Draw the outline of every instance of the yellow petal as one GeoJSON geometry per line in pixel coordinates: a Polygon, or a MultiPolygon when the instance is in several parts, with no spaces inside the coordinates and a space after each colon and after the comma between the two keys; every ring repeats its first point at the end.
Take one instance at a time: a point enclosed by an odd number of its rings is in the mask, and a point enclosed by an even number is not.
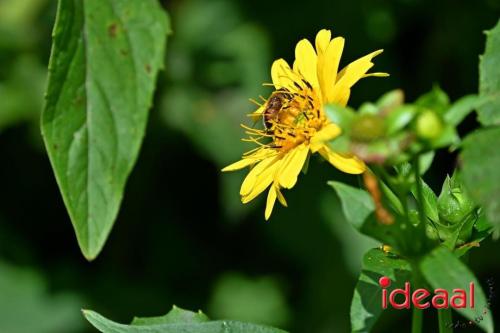
{"type": "Polygon", "coordinates": [[[272,80],[276,90],[283,88],[287,88],[291,91],[295,91],[297,89],[294,84],[294,77],[295,75],[290,67],[287,62],[283,59],[279,59],[274,61],[271,68],[271,74],[272,80]]]}
{"type": "Polygon", "coordinates": [[[310,141],[312,145],[313,145],[327,141],[329,141],[340,135],[341,131],[340,127],[334,123],[330,123],[326,125],[312,137],[311,141],[310,141]]]}
{"type": "Polygon", "coordinates": [[[275,175],[281,164],[281,160],[277,158],[273,158],[273,161],[269,164],[265,166],[264,170],[261,171],[255,179],[253,185],[250,189],[250,191],[245,194],[242,194],[242,203],[248,203],[256,197],[266,189],[275,179],[275,175]]]}
{"type": "Polygon", "coordinates": [[[334,102],[337,103],[338,105],[345,106],[346,106],[350,96],[350,89],[346,89],[348,90],[341,91],[339,95],[337,95],[337,100],[334,102]]]}
{"type": "Polygon", "coordinates": [[[302,144],[289,151],[283,161],[281,168],[278,175],[278,181],[280,185],[284,188],[290,189],[296,184],[298,176],[303,167],[307,157],[309,150],[309,146],[302,144]]]}
{"type": "Polygon", "coordinates": [[[353,174],[359,174],[363,173],[366,169],[364,162],[357,157],[351,154],[344,154],[336,153],[332,151],[326,146],[319,150],[319,152],[326,160],[338,169],[346,173],[353,174]]]}
{"type": "Polygon", "coordinates": [[[373,65],[371,61],[375,56],[383,52],[383,50],[377,50],[361,58],[360,58],[346,66],[339,74],[339,78],[337,78],[337,84],[343,85],[347,88],[352,87],[356,82],[360,80],[373,65]]]}
{"type": "Polygon", "coordinates": [[[329,44],[327,48],[324,53],[318,55],[318,61],[317,65],[318,77],[324,103],[331,102],[329,98],[333,93],[333,91],[336,79],[340,61],[344,46],[345,42],[344,38],[340,37],[335,37],[329,44]]]}
{"type": "Polygon", "coordinates": [[[272,212],[277,196],[277,192],[275,186],[271,186],[269,190],[266,204],[265,213],[265,220],[268,220],[272,212]]]}
{"type": "Polygon", "coordinates": [[[299,73],[314,87],[319,88],[319,85],[317,75],[317,56],[315,51],[312,45],[307,39],[303,39],[297,43],[295,50],[295,54],[294,71],[299,73]]]}
{"type": "Polygon", "coordinates": [[[322,29],[317,33],[315,41],[315,44],[318,55],[321,53],[325,52],[325,51],[329,44],[331,39],[331,31],[326,29],[322,29]]]}

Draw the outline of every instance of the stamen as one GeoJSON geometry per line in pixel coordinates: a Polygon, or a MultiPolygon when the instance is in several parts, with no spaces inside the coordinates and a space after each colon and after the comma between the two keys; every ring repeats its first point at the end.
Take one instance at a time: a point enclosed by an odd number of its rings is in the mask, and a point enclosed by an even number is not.
{"type": "Polygon", "coordinates": [[[249,101],[254,104],[260,107],[262,107],[263,104],[258,103],[257,101],[251,98],[250,97],[249,101]]]}

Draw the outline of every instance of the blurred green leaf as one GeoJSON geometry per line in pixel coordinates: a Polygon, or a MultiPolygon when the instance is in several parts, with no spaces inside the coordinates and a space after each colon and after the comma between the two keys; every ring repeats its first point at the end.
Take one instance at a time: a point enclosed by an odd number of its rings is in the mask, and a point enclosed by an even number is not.
{"type": "Polygon", "coordinates": [[[392,283],[390,288],[401,288],[405,282],[410,280],[411,272],[410,264],[406,261],[391,254],[385,253],[379,249],[372,249],[365,254],[363,261],[362,271],[357,282],[351,304],[351,310],[350,314],[351,322],[351,330],[358,333],[370,332],[383,310],[381,304],[381,297],[382,289],[379,284],[380,277],[385,276],[389,277],[392,283]]]}
{"type": "Polygon", "coordinates": [[[500,225],[500,206],[497,201],[500,196],[500,174],[497,169],[500,164],[500,151],[495,143],[500,142],[500,127],[494,127],[479,130],[466,137],[463,143],[463,149],[462,154],[463,164],[462,175],[464,183],[469,193],[475,201],[483,206],[485,214],[490,223],[499,229],[500,225]]]}
{"type": "MultiPolygon", "coordinates": [[[[186,135],[200,153],[219,168],[238,160],[243,152],[253,149],[256,145],[243,142],[241,138],[246,136],[240,124],[254,126],[253,122],[247,115],[255,110],[257,106],[249,101],[249,98],[261,101],[258,96],[269,94],[272,89],[261,86],[265,82],[269,82],[270,47],[266,32],[256,24],[245,21],[237,3],[229,0],[189,0],[180,2],[172,8],[172,18],[176,33],[169,46],[166,75],[170,82],[161,98],[161,117],[166,125],[179,131],[186,135]]],[[[243,174],[237,172],[233,175],[224,175],[219,182],[221,189],[219,199],[224,208],[223,213],[228,221],[239,221],[243,215],[252,209],[252,205],[242,205],[238,194],[243,174]]]]}
{"type": "Polygon", "coordinates": [[[453,293],[453,289],[458,288],[469,290],[469,284],[474,282],[475,290],[475,305],[473,309],[469,306],[464,308],[454,309],[466,318],[473,321],[482,316],[482,320],[478,321],[477,325],[482,328],[485,332],[493,332],[493,316],[489,310],[487,314],[483,314],[483,311],[488,309],[487,299],[477,279],[465,264],[446,248],[441,246],[437,248],[423,258],[420,263],[420,268],[423,276],[434,290],[438,288],[446,289],[451,296],[453,293]]]}
{"type": "Polygon", "coordinates": [[[45,109],[42,114],[42,131],[45,143],[58,184],[75,230],[80,247],[85,257],[90,260],[96,257],[102,248],[118,213],[127,177],[131,171],[137,157],[143,137],[158,71],[163,65],[163,59],[169,24],[166,14],[155,0],[138,1],[108,0],[65,1],[60,0],[55,26],[45,109]]]}
{"type": "Polygon", "coordinates": [[[387,134],[390,135],[394,134],[402,129],[406,126],[412,121],[415,116],[417,112],[417,108],[412,105],[404,105],[399,107],[398,107],[388,115],[386,120],[387,126],[387,134]]]}
{"type": "Polygon", "coordinates": [[[482,100],[479,96],[475,95],[468,95],[462,97],[452,104],[452,106],[448,109],[444,115],[444,120],[445,118],[446,123],[450,124],[454,126],[458,126],[466,116],[477,108],[480,104],[482,100]]]}
{"type": "Polygon", "coordinates": [[[290,316],[285,297],[277,280],[269,277],[250,278],[238,273],[226,273],[216,282],[209,307],[210,315],[216,318],[224,318],[264,324],[283,327],[288,323],[290,316]]]}
{"type": "Polygon", "coordinates": [[[38,61],[35,57],[27,55],[17,57],[9,70],[9,74],[5,80],[0,82],[0,131],[5,128],[16,124],[22,121],[35,120],[38,122],[39,116],[43,103],[43,95],[46,76],[46,69],[38,61]]]}
{"type": "Polygon", "coordinates": [[[131,325],[127,325],[116,323],[107,319],[95,312],[88,310],[83,311],[84,315],[89,322],[102,333],[198,333],[285,333],[285,331],[279,329],[258,325],[233,321],[210,321],[201,313],[196,314],[179,308],[175,308],[163,317],[146,318],[136,319],[131,325]]]}
{"type": "Polygon", "coordinates": [[[431,91],[421,96],[415,101],[415,105],[435,111],[439,114],[443,115],[448,108],[450,103],[448,95],[438,86],[434,85],[431,91]]]}
{"type": "Polygon", "coordinates": [[[34,271],[26,269],[23,269],[0,262],[0,332],[17,333],[35,332],[40,333],[67,332],[79,332],[82,327],[84,322],[78,314],[82,301],[74,294],[65,293],[49,294],[46,282],[41,275],[34,271]]]}
{"type": "Polygon", "coordinates": [[[0,0],[0,49],[5,49],[24,50],[34,46],[35,42],[42,37],[36,21],[37,17],[50,0],[0,0]]]}
{"type": "Polygon", "coordinates": [[[479,120],[483,125],[500,125],[500,40],[500,20],[492,30],[486,32],[487,38],[485,52],[480,58],[479,71],[480,77],[479,88],[480,96],[488,100],[489,101],[478,108],[479,120]]]}
{"type": "Polygon", "coordinates": [[[327,182],[337,193],[341,202],[343,211],[347,219],[356,229],[360,229],[368,216],[375,210],[375,205],[370,195],[364,190],[352,187],[343,183],[332,181],[327,182]]]}

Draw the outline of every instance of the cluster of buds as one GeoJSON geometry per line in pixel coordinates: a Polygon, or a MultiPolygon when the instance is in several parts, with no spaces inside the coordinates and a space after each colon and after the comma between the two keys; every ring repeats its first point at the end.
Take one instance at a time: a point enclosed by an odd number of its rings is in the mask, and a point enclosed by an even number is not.
{"type": "Polygon", "coordinates": [[[327,113],[331,120],[342,128],[343,135],[331,142],[334,150],[342,152],[352,152],[368,163],[395,165],[410,160],[413,155],[448,146],[452,146],[458,143],[459,139],[454,125],[446,123],[444,115],[449,107],[449,103],[446,95],[441,96],[441,91],[436,88],[432,91],[411,104],[404,104],[404,93],[400,90],[394,90],[384,95],[375,103],[364,103],[357,112],[349,108],[332,105],[327,107],[327,113]]]}

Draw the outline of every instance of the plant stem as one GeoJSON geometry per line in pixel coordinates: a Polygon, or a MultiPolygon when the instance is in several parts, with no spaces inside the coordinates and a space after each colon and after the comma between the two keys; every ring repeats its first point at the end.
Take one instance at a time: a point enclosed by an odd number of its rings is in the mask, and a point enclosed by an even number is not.
{"type": "Polygon", "coordinates": [[[413,307],[412,318],[412,326],[411,333],[420,333],[422,332],[423,324],[423,310],[413,307]]]}
{"type": "Polygon", "coordinates": [[[438,317],[439,333],[451,333],[453,332],[452,323],[452,313],[450,308],[445,308],[447,309],[439,309],[438,312],[438,317]]]}
{"type": "Polygon", "coordinates": [[[417,154],[413,159],[413,168],[415,176],[415,182],[417,194],[417,206],[419,215],[420,223],[422,228],[425,228],[426,220],[425,212],[423,207],[423,203],[424,197],[423,199],[422,181],[420,175],[420,168],[419,157],[417,154]]]}
{"type": "MultiPolygon", "coordinates": [[[[419,309],[414,306],[412,310],[412,320],[411,333],[422,333],[423,329],[423,319],[424,311],[421,309],[419,309]]],[[[412,274],[412,283],[416,288],[420,288],[424,287],[424,281],[422,277],[420,269],[417,262],[411,260],[412,274]]]]}

